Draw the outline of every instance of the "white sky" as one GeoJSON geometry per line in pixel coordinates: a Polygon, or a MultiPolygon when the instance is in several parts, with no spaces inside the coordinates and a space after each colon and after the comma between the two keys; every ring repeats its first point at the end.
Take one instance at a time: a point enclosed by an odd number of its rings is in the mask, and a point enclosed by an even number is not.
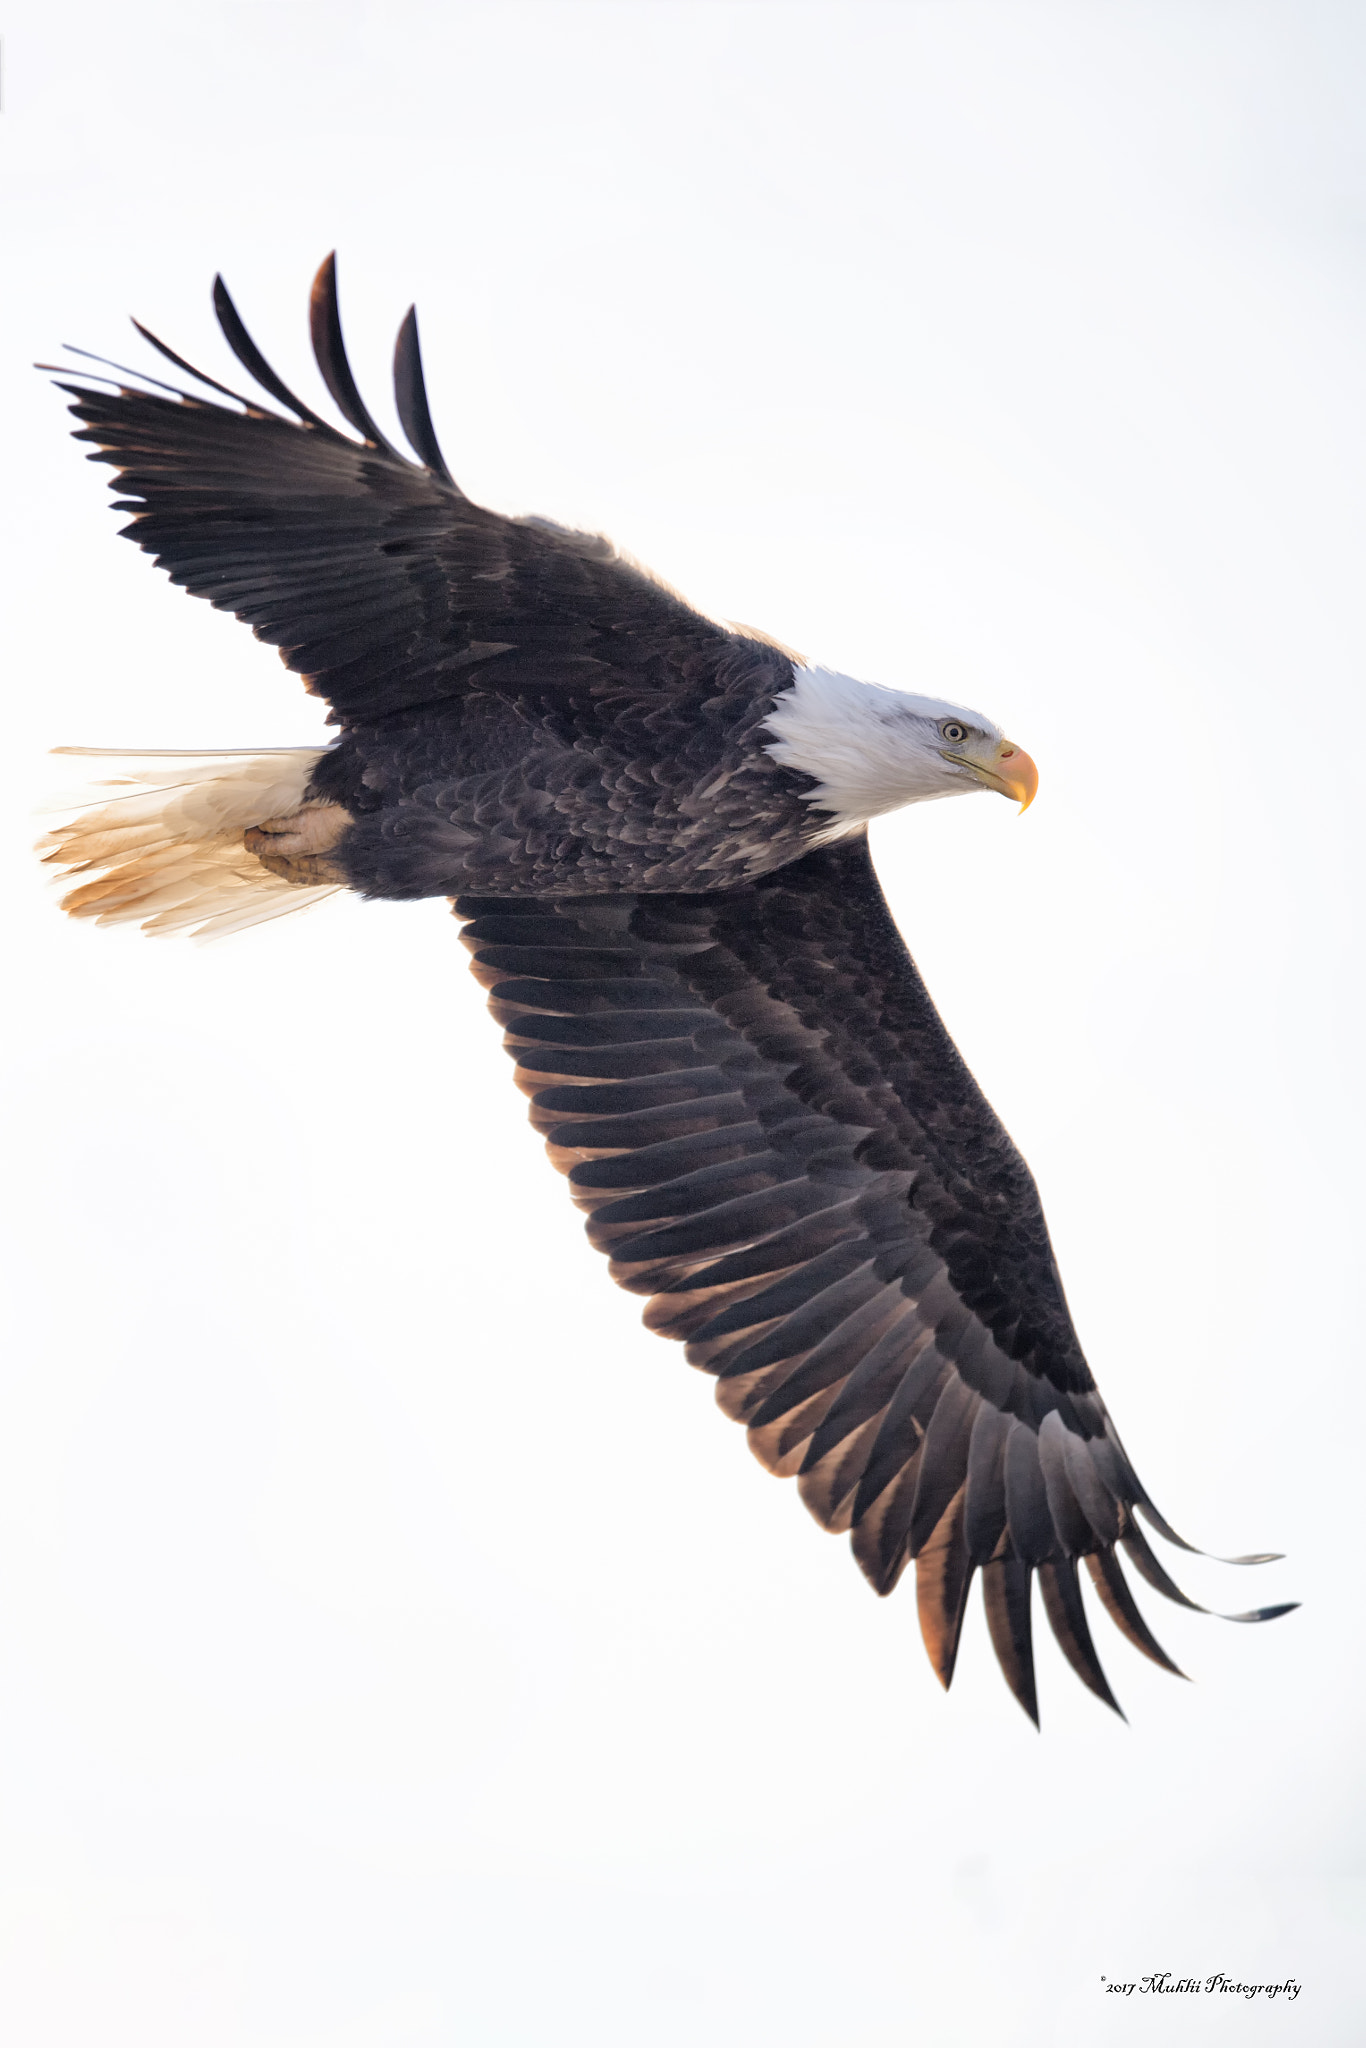
{"type": "Polygon", "coordinates": [[[958,4],[20,5],[6,25],[3,198],[8,726],[6,1097],[12,1329],[0,1383],[0,2037],[20,2048],[632,2048],[1356,2042],[1363,2038],[1360,1501],[1358,956],[1353,928],[1366,536],[1366,14],[1313,0],[958,4]],[[602,527],[698,599],[858,674],[979,704],[1041,763],[1037,805],[939,804],[881,825],[874,847],[895,911],[953,1032],[1038,1174],[1082,1340],[1148,1488],[1192,1541],[1290,1553],[1256,1574],[1190,1561],[1184,1582],[1219,1607],[1301,1596],[1303,1612],[1258,1632],[1144,1605],[1195,1685],[1173,1683],[1096,1626],[1128,1729],[1084,1693],[1038,1627],[1043,1737],[1008,1697],[974,1606],[948,1699],[922,1656],[909,1584],[884,1604],[712,1407],[711,1390],[610,1286],[534,1136],[444,908],[346,903],[202,950],[61,920],[27,850],[54,743],[215,746],[308,741],[320,714],[247,631],[178,595],[127,545],[31,361],[68,340],[141,360],[127,311],[214,370],[208,282],[220,266],[267,356],[310,393],[303,308],[315,263],[334,244],[359,382],[383,420],[393,329],[417,298],[437,425],[457,476],[484,501],[602,527]],[[1299,2002],[1107,1996],[1101,1982],[1155,1971],[1301,1980],[1299,2002]]]}

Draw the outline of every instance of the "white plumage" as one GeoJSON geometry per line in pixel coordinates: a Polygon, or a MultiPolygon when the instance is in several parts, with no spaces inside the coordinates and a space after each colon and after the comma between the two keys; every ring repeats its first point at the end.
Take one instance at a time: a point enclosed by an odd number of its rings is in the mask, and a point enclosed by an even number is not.
{"type": "Polygon", "coordinates": [[[825,844],[865,827],[872,819],[907,805],[981,789],[980,768],[995,765],[1005,743],[1000,728],[981,714],[940,700],[858,680],[812,663],[796,667],[792,688],[780,695],[764,726],[776,739],[766,749],[775,760],[816,779],[805,801],[833,814],[830,825],[811,840],[812,845],[825,844]],[[954,721],[963,738],[946,756],[940,728],[954,721]],[[981,757],[975,774],[968,755],[981,757]]]}
{"type": "Polygon", "coordinates": [[[118,772],[86,793],[57,801],[54,808],[78,813],[38,842],[45,860],[67,876],[85,878],[62,899],[64,910],[106,924],[139,920],[145,932],[157,935],[186,932],[205,940],[302,909],[336,892],[336,884],[301,887],[272,872],[242,844],[245,831],[298,810],[322,748],[310,747],[253,752],[124,752],[89,748],[63,748],[55,751],[117,764],[118,772]]]}

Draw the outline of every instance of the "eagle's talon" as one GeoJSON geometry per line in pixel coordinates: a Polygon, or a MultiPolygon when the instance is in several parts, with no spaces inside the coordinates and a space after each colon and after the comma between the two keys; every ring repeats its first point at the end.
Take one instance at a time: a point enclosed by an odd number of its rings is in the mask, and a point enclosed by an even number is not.
{"type": "Polygon", "coordinates": [[[353,819],[344,807],[328,802],[313,802],[291,814],[275,817],[248,829],[243,836],[243,845],[271,872],[293,884],[312,887],[322,884],[346,884],[347,876],[337,863],[325,858],[338,843],[353,819]]]}

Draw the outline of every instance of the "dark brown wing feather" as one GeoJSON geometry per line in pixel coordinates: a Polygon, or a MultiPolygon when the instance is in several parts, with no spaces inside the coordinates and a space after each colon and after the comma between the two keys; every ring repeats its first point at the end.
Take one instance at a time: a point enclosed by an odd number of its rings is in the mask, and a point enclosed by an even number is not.
{"type": "Polygon", "coordinates": [[[718,1398],[770,1471],[795,1477],[808,1508],[826,1528],[849,1531],[857,1561],[881,1594],[914,1558],[921,1629],[936,1672],[950,1683],[972,1573],[981,1569],[991,1640],[1015,1697],[1036,1720],[1029,1587],[1039,1577],[1052,1630],[1084,1682],[1113,1707],[1082,1606],[1076,1559],[1089,1558],[1106,1609],[1133,1643],[1170,1669],[1120,1573],[1118,1543],[1160,1590],[1182,1599],[1143,1541],[1134,1510],[1158,1521],[1109,1421],[1067,1315],[1034,1182],[944,1031],[886,909],[862,838],[814,853],[747,889],[720,894],[542,902],[459,898],[464,935],[543,1135],[620,1284],[649,1298],[646,1323],[685,1342],[690,1361],[716,1377],[718,1398]]]}
{"type": "Polygon", "coordinates": [[[421,463],[409,462],[384,436],[360,396],[343,344],[332,257],[315,279],[309,313],[319,369],[343,417],[363,438],[360,443],[327,422],[288,388],[252,340],[220,278],[213,299],[227,341],[254,381],[293,417],[286,419],[201,373],[141,328],[160,353],[244,411],[192,394],[64,382],[84,439],[117,471],[121,506],[134,516],[125,531],[183,587],[243,620],[332,706],[334,721],[371,720],[454,696],[490,677],[506,693],[582,686],[652,697],[703,682],[738,639],[616,553],[604,539],[537,520],[509,519],[475,505],[457,488],[441,455],[427,405],[414,317],[403,322],[395,355],[396,406],[421,463]]]}
{"type": "Polygon", "coordinates": [[[401,325],[396,340],[393,370],[396,404],[405,435],[427,468],[461,496],[442,454],[431,417],[424,377],[415,307],[410,307],[401,325]]]}

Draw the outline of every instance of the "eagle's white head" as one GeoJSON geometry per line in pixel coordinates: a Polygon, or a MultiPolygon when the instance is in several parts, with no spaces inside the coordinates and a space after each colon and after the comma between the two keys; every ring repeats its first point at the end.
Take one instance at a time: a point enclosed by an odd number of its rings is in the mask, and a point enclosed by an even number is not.
{"type": "Polygon", "coordinates": [[[863,827],[871,818],[913,803],[989,788],[1029,806],[1039,781],[1034,761],[982,714],[943,701],[870,684],[821,667],[802,665],[764,723],[774,740],[765,749],[775,760],[816,779],[805,800],[814,808],[831,814],[829,824],[814,836],[819,843],[863,827]]]}

